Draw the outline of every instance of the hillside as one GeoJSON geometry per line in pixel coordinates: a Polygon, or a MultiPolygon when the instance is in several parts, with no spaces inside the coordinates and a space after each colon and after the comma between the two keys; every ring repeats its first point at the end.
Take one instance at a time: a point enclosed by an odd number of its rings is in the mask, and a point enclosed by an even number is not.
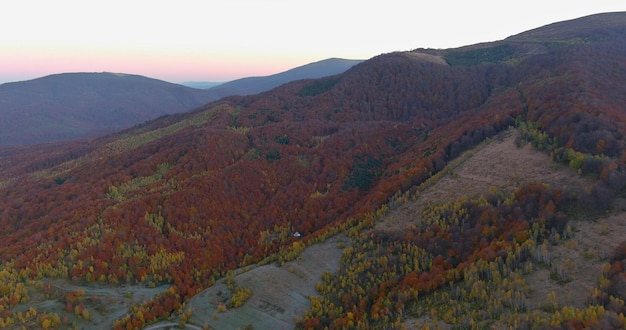
{"type": "Polygon", "coordinates": [[[265,91],[294,80],[315,78],[341,73],[360,61],[339,59],[329,59],[312,63],[270,76],[239,79],[210,89],[200,90],[137,75],[106,73],[69,73],[52,75],[28,81],[2,84],[0,88],[0,115],[3,119],[0,123],[0,146],[18,146],[86,138],[92,138],[130,127],[161,116],[184,112],[228,95],[245,95],[265,91]]]}
{"type": "Polygon", "coordinates": [[[0,111],[3,119],[0,125],[0,146],[33,144],[89,137],[93,137],[125,128],[165,114],[185,111],[206,103],[210,100],[205,93],[186,87],[136,75],[105,73],[69,73],[48,76],[28,81],[4,84],[0,85],[0,111]]]}
{"type": "MultiPolygon", "coordinates": [[[[623,327],[625,311],[624,243],[612,235],[596,259],[596,248],[584,253],[602,268],[599,279],[587,301],[569,305],[550,282],[543,287],[556,292],[540,292],[540,287],[527,285],[529,276],[545,282],[545,273],[535,269],[549,269],[549,279],[561,286],[573,281],[572,271],[582,262],[551,246],[593,246],[587,237],[576,236],[576,228],[594,228],[576,222],[600,218],[618,207],[626,184],[624,124],[626,61],[626,13],[613,13],[585,18],[534,30],[532,40],[512,39],[448,50],[418,50],[379,55],[335,76],[295,81],[256,95],[227,97],[183,113],[156,119],[106,137],[63,145],[3,149],[0,160],[0,252],[3,312],[0,325],[92,326],[109,312],[86,290],[65,290],[49,285],[59,280],[76,285],[116,288],[139,286],[161,290],[136,304],[112,324],[116,328],[137,328],[162,320],[192,321],[198,328],[239,308],[271,310],[245,282],[234,281],[232,271],[244,267],[284,265],[297,260],[306,248],[340,234],[348,238],[337,271],[324,273],[309,298],[308,310],[295,319],[297,328],[398,328],[427,323],[487,327],[498,324],[516,327],[623,327]],[[200,292],[223,285],[227,288],[211,296],[213,316],[184,309],[200,292]],[[554,165],[525,156],[530,171],[519,162],[502,162],[497,156],[515,157],[518,152],[544,154],[554,165]],[[483,149],[472,150],[483,141],[500,137],[505,143],[486,156],[483,149]],[[62,311],[42,305],[25,313],[36,299],[51,300],[67,307],[62,311]],[[606,18],[618,15],[624,24],[601,24],[606,18]],[[483,161],[485,169],[463,167],[483,161]],[[457,179],[445,187],[447,174],[457,179]],[[519,133],[506,137],[511,126],[519,133]],[[516,149],[530,144],[535,151],[516,149]],[[563,254],[563,263],[551,258],[563,254]]],[[[618,215],[604,219],[606,229],[621,221],[618,215]]],[[[303,294],[291,297],[301,303],[303,294]]]]}
{"type": "MultiPolygon", "coordinates": [[[[372,231],[404,231],[420,223],[415,214],[421,214],[425,207],[438,203],[460,199],[464,196],[487,195],[495,189],[511,193],[526,184],[540,182],[556,186],[566,184],[581,187],[591,184],[593,180],[580,176],[567,166],[553,164],[548,154],[536,150],[530,145],[516,146],[514,141],[520,132],[511,130],[489,139],[449,164],[446,173],[410,200],[398,204],[376,221],[372,231]],[[487,168],[483,165],[488,161],[491,166],[487,168]]],[[[325,271],[336,272],[339,268],[339,255],[349,244],[339,235],[322,243],[310,245],[296,260],[280,265],[265,265],[258,267],[245,267],[235,272],[233,279],[236,285],[251,289],[251,296],[244,306],[224,312],[218,312],[218,305],[224,301],[223,293],[228,292],[225,279],[191,299],[185,310],[194,310],[190,321],[194,324],[206,324],[215,329],[229,329],[244,328],[248,323],[263,328],[293,328],[301,315],[292,311],[309,309],[309,302],[293,298],[319,295],[314,289],[325,271]]],[[[612,254],[610,246],[617,246],[626,235],[626,212],[617,206],[613,213],[596,221],[586,217],[570,221],[573,234],[570,238],[548,246],[546,250],[552,259],[550,268],[535,261],[534,269],[523,275],[531,293],[527,297],[530,308],[539,310],[548,303],[547,295],[554,291],[556,303],[560,306],[573,306],[584,309],[586,299],[592,296],[607,256],[612,254]],[[563,268],[568,277],[567,284],[551,279],[551,268],[563,268]],[[599,240],[609,244],[598,245],[599,240]],[[565,260],[569,260],[565,270],[565,260]]],[[[409,329],[420,329],[425,326],[449,328],[453,325],[427,318],[407,318],[403,325],[409,329]]]]}
{"type": "Polygon", "coordinates": [[[320,61],[311,63],[283,72],[272,75],[259,77],[249,77],[235,80],[210,88],[210,91],[216,95],[216,99],[219,98],[232,95],[251,95],[266,91],[279,86],[288,82],[303,79],[312,79],[335,75],[341,73],[362,62],[362,60],[354,60],[335,58],[330,58],[320,61]]]}

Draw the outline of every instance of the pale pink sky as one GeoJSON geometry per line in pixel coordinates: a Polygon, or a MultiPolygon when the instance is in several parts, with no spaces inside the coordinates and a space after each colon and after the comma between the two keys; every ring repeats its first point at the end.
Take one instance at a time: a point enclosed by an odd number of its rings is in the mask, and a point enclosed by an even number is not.
{"type": "Polygon", "coordinates": [[[515,4],[507,1],[485,0],[428,1],[391,0],[372,2],[352,0],[189,0],[174,1],[138,0],[80,1],[76,0],[17,0],[0,3],[0,83],[30,79],[61,72],[113,72],[137,74],[172,82],[197,81],[226,81],[249,76],[269,75],[327,58],[367,59],[383,53],[421,48],[447,48],[503,39],[514,34],[555,22],[603,12],[626,11],[626,3],[621,0],[572,1],[556,0],[530,0],[515,4]]]}

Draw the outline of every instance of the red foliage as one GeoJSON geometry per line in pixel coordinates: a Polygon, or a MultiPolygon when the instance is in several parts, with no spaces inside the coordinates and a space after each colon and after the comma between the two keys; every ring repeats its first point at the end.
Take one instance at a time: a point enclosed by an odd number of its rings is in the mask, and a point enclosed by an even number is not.
{"type": "MultiPolygon", "coordinates": [[[[386,54],[372,59],[335,78],[299,81],[256,96],[227,98],[176,118],[194,123],[183,128],[167,130],[172,118],[85,143],[1,150],[0,221],[0,261],[14,260],[15,266],[35,277],[43,264],[69,269],[69,278],[99,280],[172,282],[177,285],[176,293],[164,295],[143,310],[158,318],[175,310],[182,301],[210,283],[213,276],[248,262],[258,261],[290,240],[280,236],[283,229],[312,236],[376,209],[398,191],[410,190],[444,167],[449,159],[512,124],[516,116],[525,115],[561,143],[582,151],[610,155],[616,160],[602,168],[601,177],[611,187],[626,186],[623,130],[625,52],[620,48],[602,48],[589,42],[582,53],[562,52],[558,64],[548,57],[532,57],[517,65],[448,66],[422,61],[403,53],[386,54]],[[151,269],[160,252],[171,264],[151,269]],[[605,61],[584,61],[586,54],[597,54],[605,61]],[[197,123],[194,117],[202,114],[212,119],[197,123]],[[145,143],[152,132],[162,137],[145,143]],[[268,233],[265,241],[260,241],[260,233],[268,233]]],[[[406,238],[437,256],[431,274],[410,274],[401,283],[425,291],[443,284],[445,272],[477,258],[494,260],[507,246],[493,244],[495,239],[524,240],[518,233],[528,228],[532,219],[541,219],[549,227],[561,226],[562,215],[556,212],[562,196],[541,186],[530,186],[518,191],[516,206],[504,217],[489,209],[476,214],[464,235],[433,226],[420,233],[405,233],[406,238]]],[[[130,327],[142,322],[131,318],[130,327]]],[[[353,297],[345,297],[346,303],[355,303],[353,297]]],[[[371,306],[380,315],[379,305],[371,306]]]]}

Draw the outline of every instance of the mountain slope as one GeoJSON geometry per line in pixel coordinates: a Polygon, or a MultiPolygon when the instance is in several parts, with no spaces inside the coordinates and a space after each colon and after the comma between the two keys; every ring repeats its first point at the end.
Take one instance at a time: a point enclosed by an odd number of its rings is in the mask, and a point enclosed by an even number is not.
{"type": "MultiPolygon", "coordinates": [[[[624,25],[604,27],[610,37],[537,49],[535,40],[504,48],[484,48],[402,52],[381,55],[356,65],[340,75],[295,81],[257,95],[228,97],[189,112],[160,118],[109,136],[59,148],[16,148],[2,151],[0,191],[0,256],[9,294],[2,302],[8,313],[18,313],[28,278],[43,287],[47,277],[117,286],[121,283],[143,283],[149,286],[171,285],[165,292],[141,304],[115,323],[116,328],[137,328],[175,313],[193,296],[223,279],[228,287],[216,309],[238,308],[252,293],[230,281],[233,268],[294,260],[305,247],[343,231],[357,248],[347,248],[336,273],[323,275],[309,309],[298,322],[299,328],[399,327],[407,315],[418,318],[429,314],[457,324],[477,323],[487,328],[496,320],[510,326],[570,325],[596,326],[602,322],[624,326],[623,254],[618,248],[603,273],[604,279],[582,310],[548,304],[543,310],[525,312],[527,291],[516,278],[530,267],[553,267],[543,252],[543,246],[571,236],[569,219],[604,214],[626,186],[626,145],[623,110],[626,91],[626,35],[620,33],[624,25]],[[450,172],[449,163],[477,144],[512,126],[520,132],[518,144],[530,144],[577,173],[591,177],[583,187],[565,182],[529,182],[512,192],[495,188],[482,196],[468,195],[427,205],[403,231],[374,226],[385,215],[419,196],[440,177],[450,172]],[[429,302],[454,300],[473,308],[440,311],[429,302]],[[500,305],[489,300],[486,291],[498,293],[500,305]]],[[[589,35],[588,19],[603,20],[603,15],[583,19],[578,31],[580,36],[589,35]]],[[[88,300],[70,297],[68,312],[88,300]]],[[[568,280],[560,268],[554,271],[556,280],[568,280]]],[[[546,37],[556,35],[552,27],[546,37]]],[[[182,323],[191,316],[181,314],[182,323]]],[[[482,158],[489,169],[489,158],[482,158]]]]}
{"type": "Polygon", "coordinates": [[[0,85],[0,115],[4,118],[0,125],[0,146],[8,146],[27,145],[89,137],[91,138],[132,126],[163,115],[184,112],[222,97],[236,94],[245,95],[268,90],[290,81],[308,78],[314,78],[341,73],[360,61],[337,59],[328,59],[306,65],[281,73],[265,77],[246,78],[221,85],[212,89],[200,90],[136,75],[107,73],[70,73],[54,75],[28,81],[4,84],[0,85]]]}
{"type": "MultiPolygon", "coordinates": [[[[450,164],[450,171],[426,188],[413,200],[398,203],[395,207],[377,221],[374,231],[406,231],[420,223],[416,214],[421,214],[425,208],[439,202],[461,198],[465,195],[486,194],[495,187],[509,193],[531,182],[543,182],[558,186],[564,182],[581,187],[590,183],[589,178],[577,176],[573,170],[565,166],[554,166],[548,155],[529,146],[517,147],[514,142],[515,134],[512,129],[486,141],[450,164]],[[484,166],[485,162],[490,164],[489,169],[484,166]]],[[[197,324],[209,324],[212,328],[227,329],[242,328],[249,324],[289,328],[295,326],[297,315],[293,316],[295,310],[308,308],[308,304],[297,299],[316,286],[316,282],[322,282],[322,271],[337,272],[340,268],[338,250],[349,246],[348,242],[336,242],[346,238],[339,235],[322,243],[309,246],[296,260],[280,265],[265,265],[257,267],[248,267],[235,272],[234,280],[239,286],[251,289],[252,293],[249,300],[244,306],[221,313],[216,309],[224,293],[229,291],[226,286],[227,278],[192,298],[186,307],[194,311],[191,320],[197,324]],[[219,318],[207,317],[218,314],[219,318]],[[318,274],[311,275],[316,269],[318,274]]],[[[539,308],[544,304],[547,293],[555,291],[561,305],[584,306],[586,297],[591,295],[601,270],[602,263],[601,254],[610,254],[609,247],[619,244],[626,229],[626,215],[622,212],[613,217],[619,217],[603,235],[603,241],[615,241],[612,245],[598,246],[596,242],[587,241],[587,232],[600,232],[601,223],[585,220],[571,222],[577,232],[575,240],[581,245],[574,246],[568,241],[550,246],[549,252],[555,260],[554,265],[564,266],[557,256],[566,255],[572,264],[567,271],[572,280],[562,285],[550,279],[550,269],[539,268],[528,274],[528,285],[533,286],[535,291],[529,298],[529,304],[533,304],[533,308],[539,308]],[[583,258],[585,251],[591,251],[598,256],[583,258]]],[[[408,318],[403,324],[410,329],[419,329],[430,322],[445,326],[441,321],[408,318]]],[[[310,293],[306,294],[316,296],[320,293],[310,293]]]]}
{"type": "Polygon", "coordinates": [[[104,73],[69,73],[50,76],[23,82],[0,84],[1,114],[3,118],[0,128],[0,145],[21,145],[72,139],[84,137],[92,137],[131,126],[165,114],[185,111],[210,101],[206,93],[179,85],[135,75],[104,73]]]}
{"type": "Polygon", "coordinates": [[[217,98],[232,95],[247,95],[256,94],[273,88],[288,82],[301,79],[311,79],[338,74],[343,72],[363,61],[361,60],[352,60],[336,58],[331,58],[315,62],[273,75],[260,77],[249,77],[231,81],[209,89],[210,91],[214,92],[217,98]]]}

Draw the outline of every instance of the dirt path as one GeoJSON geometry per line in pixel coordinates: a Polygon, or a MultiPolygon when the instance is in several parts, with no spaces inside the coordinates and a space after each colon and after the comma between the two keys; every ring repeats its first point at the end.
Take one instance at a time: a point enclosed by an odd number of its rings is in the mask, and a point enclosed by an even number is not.
{"type": "Polygon", "coordinates": [[[223,312],[218,311],[218,305],[224,302],[229,291],[225,283],[220,281],[210,288],[195,296],[188,302],[187,308],[193,311],[190,323],[198,325],[206,326],[216,329],[243,329],[250,324],[256,329],[294,329],[297,317],[302,317],[309,308],[310,304],[308,297],[312,295],[317,295],[315,288],[316,283],[321,280],[322,274],[327,271],[333,272],[337,270],[344,246],[348,245],[348,239],[341,235],[337,235],[324,242],[310,246],[296,259],[281,266],[273,264],[256,267],[235,276],[235,282],[238,287],[250,289],[252,293],[243,306],[223,312]]]}
{"type": "MultiPolygon", "coordinates": [[[[186,306],[193,311],[192,317],[183,329],[244,329],[248,324],[257,329],[293,329],[297,317],[302,317],[309,308],[309,296],[316,295],[315,286],[325,271],[337,271],[344,246],[349,245],[347,237],[339,235],[329,239],[325,242],[313,245],[304,250],[298,258],[281,266],[273,264],[250,268],[246,271],[239,270],[235,280],[237,287],[251,289],[251,296],[242,307],[224,312],[217,312],[217,305],[222,303],[228,290],[222,281],[192,298],[186,306]]],[[[53,279],[46,282],[56,293],[54,298],[50,298],[36,290],[32,290],[31,302],[20,306],[19,311],[25,311],[31,306],[42,312],[50,312],[69,317],[68,322],[84,329],[110,329],[115,321],[125,315],[131,306],[137,305],[167,290],[169,286],[150,288],[140,285],[127,285],[115,287],[93,283],[82,285],[59,279],[53,279]],[[66,305],[62,297],[64,293],[78,290],[85,292],[73,305],[82,304],[91,312],[89,320],[81,319],[73,312],[65,312],[66,305]]],[[[146,330],[169,329],[180,329],[178,319],[147,325],[146,330]]]]}

